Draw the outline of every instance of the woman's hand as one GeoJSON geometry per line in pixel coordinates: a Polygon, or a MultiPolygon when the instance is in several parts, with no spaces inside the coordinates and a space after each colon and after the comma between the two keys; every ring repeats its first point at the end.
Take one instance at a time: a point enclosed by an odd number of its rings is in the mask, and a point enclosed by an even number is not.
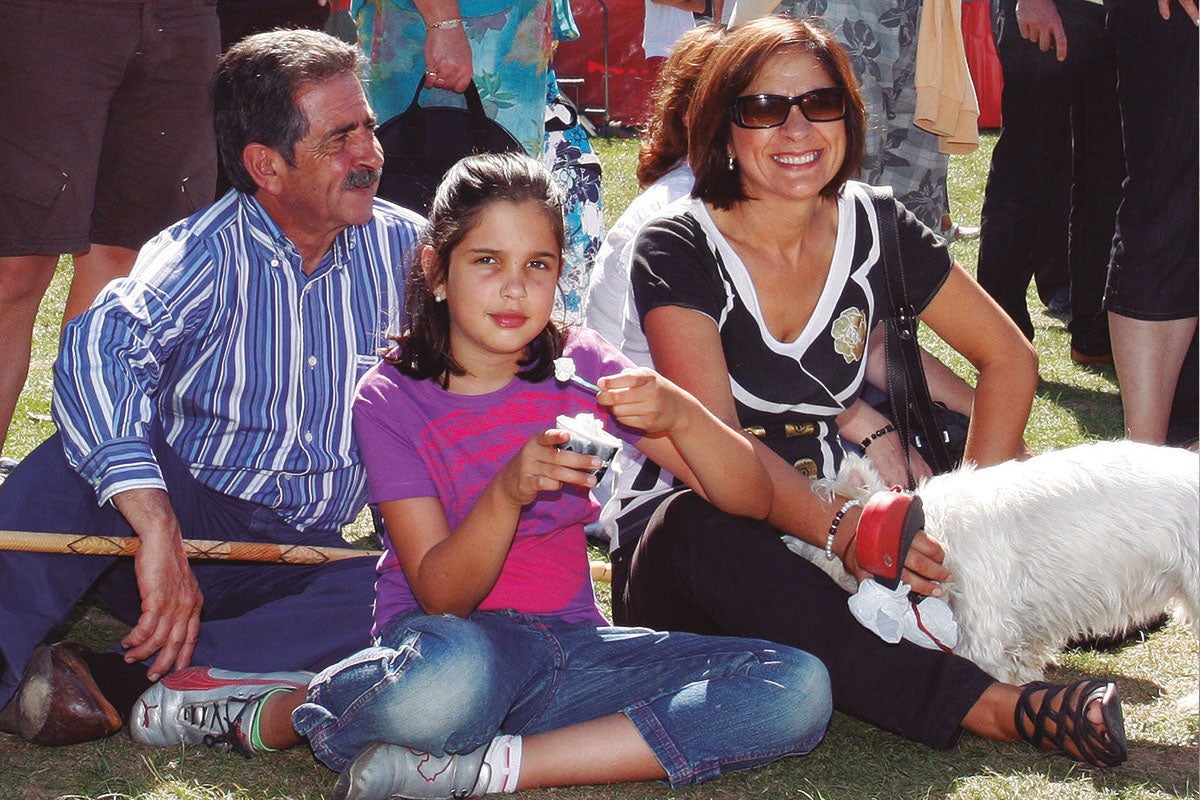
{"type": "MultiPolygon", "coordinates": [[[[874,435],[892,424],[889,419],[864,401],[859,399],[837,417],[839,432],[844,438],[857,444],[868,443],[863,452],[887,485],[908,486],[908,476],[904,451],[899,434],[895,430],[877,437],[874,435]]],[[[932,471],[916,449],[910,448],[911,469],[914,479],[918,481],[932,475],[932,471]]]]}
{"type": "MultiPolygon", "coordinates": [[[[938,597],[944,594],[941,584],[951,580],[953,575],[944,567],[945,552],[941,545],[931,538],[922,530],[917,533],[906,556],[904,568],[901,573],[901,580],[919,594],[938,597]]],[[[842,555],[843,564],[846,570],[860,581],[873,576],[860,566],[857,556],[857,547],[858,537],[854,536],[842,555]]]]}
{"type": "Polygon", "coordinates": [[[598,380],[602,390],[597,397],[598,404],[609,408],[622,424],[640,429],[646,434],[636,443],[639,450],[682,480],[707,500],[728,513],[762,519],[770,510],[774,492],[768,474],[744,433],[725,424],[687,391],[651,369],[636,367],[598,380]]]}
{"type": "MultiPolygon", "coordinates": [[[[473,78],[473,64],[471,51],[464,27],[459,26],[449,28],[429,28],[426,33],[425,48],[425,60],[426,66],[425,87],[446,89],[459,93],[463,93],[473,78]]],[[[430,20],[427,22],[435,22],[441,20],[430,20]]]]}
{"type": "Polygon", "coordinates": [[[910,467],[914,480],[919,481],[932,476],[933,472],[915,447],[910,447],[907,461],[899,433],[894,430],[871,441],[870,446],[863,451],[888,486],[908,486],[908,476],[905,466],[910,467]]]}
{"type": "Polygon", "coordinates": [[[518,508],[533,502],[539,493],[557,491],[566,483],[590,488],[596,485],[596,479],[590,471],[599,469],[604,465],[599,457],[558,449],[557,445],[566,443],[571,438],[568,432],[557,429],[549,429],[530,438],[518,453],[503,467],[494,480],[495,488],[518,508]]]}

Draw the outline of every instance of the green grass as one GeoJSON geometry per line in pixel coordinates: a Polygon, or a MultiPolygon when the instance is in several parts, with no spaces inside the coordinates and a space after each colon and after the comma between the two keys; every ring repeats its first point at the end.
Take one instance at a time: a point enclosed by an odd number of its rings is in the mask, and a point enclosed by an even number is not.
{"type": "MultiPolygon", "coordinates": [[[[1064,759],[1046,757],[1021,744],[1002,744],[966,737],[953,752],[935,752],[836,713],[826,740],[814,753],[674,793],[654,783],[525,792],[529,800],[636,800],[669,796],[689,800],[739,800],[743,798],[792,798],[814,800],[1162,800],[1166,798],[1200,798],[1196,714],[1180,711],[1175,702],[1198,687],[1197,644],[1185,627],[1174,622],[1145,641],[1110,652],[1081,650],[1064,653],[1056,678],[1069,679],[1091,673],[1117,679],[1124,697],[1132,758],[1124,767],[1096,772],[1064,759]]],[[[0,800],[44,800],[51,798],[170,800],[320,800],[327,797],[334,777],[302,747],[249,761],[196,748],[155,750],[137,747],[123,734],[103,742],[58,749],[37,748],[0,735],[0,800]]],[[[1035,451],[1120,435],[1120,406],[1113,372],[1082,369],[1069,360],[1063,319],[1048,314],[1031,294],[1042,380],[1026,436],[1035,451]]],[[[49,369],[57,343],[57,315],[65,295],[66,270],[61,270],[41,318],[33,370],[5,452],[21,456],[52,431],[51,424],[28,416],[49,411],[49,369]]],[[[952,160],[950,189],[957,221],[977,223],[993,136],[986,136],[980,152],[952,160]]],[[[636,192],[633,170],[636,141],[613,139],[596,143],[605,168],[606,216],[610,224],[636,192]]],[[[120,627],[95,609],[72,629],[71,636],[102,647],[119,635],[120,627]]],[[[953,244],[956,257],[973,271],[978,247],[971,241],[953,244]]],[[[966,366],[931,337],[925,342],[958,369],[966,366]]]]}

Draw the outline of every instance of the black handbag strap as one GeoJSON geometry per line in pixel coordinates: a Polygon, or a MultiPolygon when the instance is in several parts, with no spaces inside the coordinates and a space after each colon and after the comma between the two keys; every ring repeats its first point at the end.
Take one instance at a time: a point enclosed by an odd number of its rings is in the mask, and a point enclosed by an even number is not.
{"type": "MultiPolygon", "coordinates": [[[[480,94],[473,79],[462,93],[466,103],[466,108],[469,114],[473,140],[481,150],[485,150],[488,139],[488,129],[491,122],[485,111],[480,94]]],[[[412,101],[405,113],[414,112],[421,108],[420,97],[424,87],[424,76],[417,84],[412,101]]],[[[423,128],[423,120],[419,115],[415,115],[418,122],[423,128]]]]}
{"type": "Polygon", "coordinates": [[[889,399],[895,424],[903,445],[910,489],[916,485],[910,468],[912,435],[924,435],[928,441],[932,469],[938,473],[950,470],[952,463],[936,420],[922,364],[917,334],[918,320],[915,310],[908,300],[898,234],[897,221],[899,209],[890,187],[870,187],[879,227],[880,255],[883,264],[889,314],[886,320],[885,350],[889,399]]]}

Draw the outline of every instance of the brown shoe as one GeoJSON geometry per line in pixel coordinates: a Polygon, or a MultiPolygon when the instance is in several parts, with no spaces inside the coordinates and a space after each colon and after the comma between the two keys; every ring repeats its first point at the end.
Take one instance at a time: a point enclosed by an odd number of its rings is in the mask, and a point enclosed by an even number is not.
{"type": "Polygon", "coordinates": [[[1113,356],[1110,352],[1093,355],[1087,354],[1079,350],[1072,346],[1070,350],[1070,357],[1074,362],[1083,366],[1094,367],[1098,367],[1107,366],[1113,364],[1113,356]]]}
{"type": "Polygon", "coordinates": [[[24,672],[16,694],[0,712],[0,730],[18,735],[29,742],[46,746],[68,745],[100,739],[118,731],[122,724],[120,715],[98,688],[81,654],[85,649],[76,643],[62,642],[38,646],[24,672]]]}

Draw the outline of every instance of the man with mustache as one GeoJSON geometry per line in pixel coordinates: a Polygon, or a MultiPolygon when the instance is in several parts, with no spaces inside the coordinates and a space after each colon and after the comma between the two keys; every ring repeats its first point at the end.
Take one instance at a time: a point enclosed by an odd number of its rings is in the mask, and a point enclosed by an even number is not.
{"type": "Polygon", "coordinates": [[[350,404],[356,380],[372,366],[400,316],[404,278],[423,220],[374,196],[384,160],[360,81],[363,60],[354,48],[322,33],[299,29],[250,36],[225,54],[212,85],[218,151],[235,188],[210,207],[170,227],[143,247],[130,277],[112,282],[89,310],[66,329],[55,373],[54,415],[61,432],[40,446],[0,486],[0,529],[138,536],[141,543],[134,558],[0,552],[0,729],[46,745],[74,743],[114,732],[148,683],[192,662],[255,672],[319,669],[369,645],[374,576],[372,559],[352,559],[315,566],[187,561],[183,538],[341,546],[340,530],[363,508],[364,480],[350,425],[350,404]],[[92,596],[131,627],[118,652],[94,654],[70,643],[45,644],[85,596],[92,596]]]}

